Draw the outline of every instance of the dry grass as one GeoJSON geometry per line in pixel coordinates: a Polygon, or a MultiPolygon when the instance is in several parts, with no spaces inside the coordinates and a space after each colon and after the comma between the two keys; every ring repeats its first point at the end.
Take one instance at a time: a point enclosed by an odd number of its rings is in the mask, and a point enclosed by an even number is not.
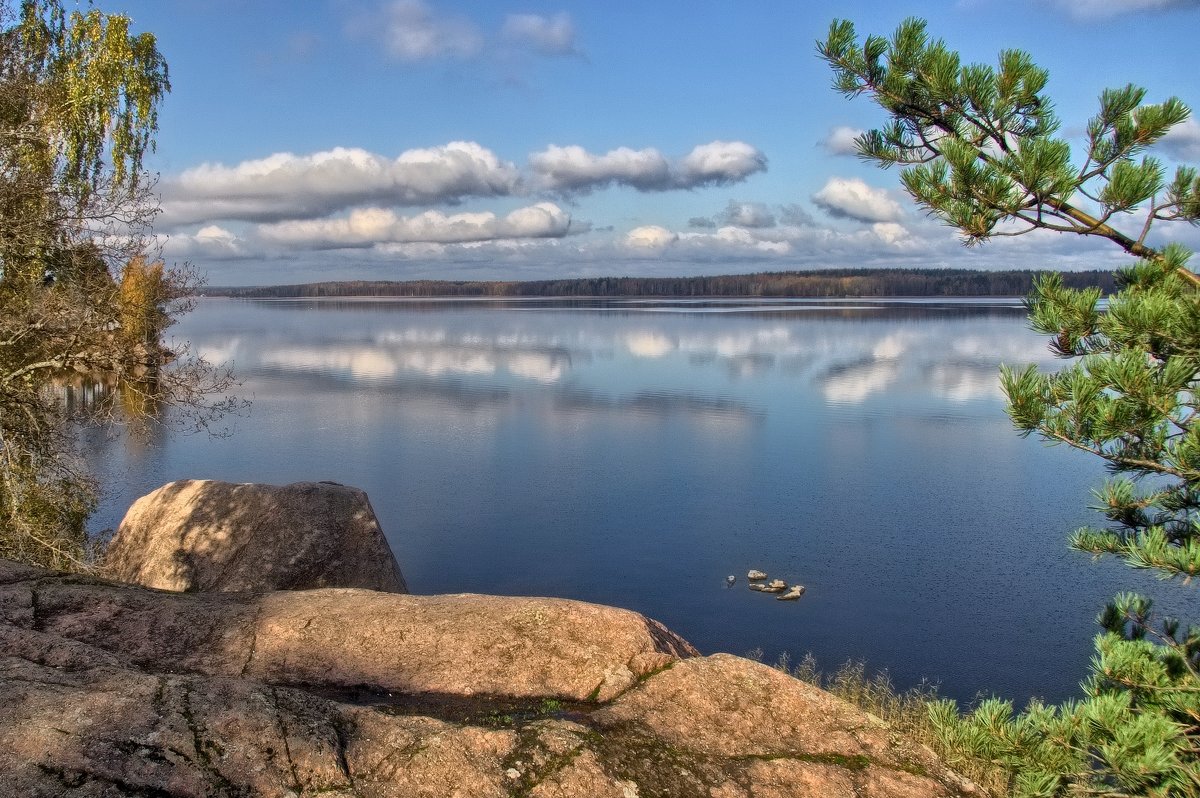
{"type": "Polygon", "coordinates": [[[774,667],[804,681],[819,687],[883,720],[895,730],[920,743],[934,746],[937,738],[929,718],[928,707],[931,702],[938,700],[936,685],[924,683],[904,691],[898,691],[886,670],[868,674],[864,661],[848,661],[831,674],[822,672],[812,654],[807,654],[794,666],[786,653],[780,656],[774,667]]]}
{"type": "MultiPolygon", "coordinates": [[[[949,748],[931,720],[930,707],[942,701],[938,695],[936,685],[925,682],[903,691],[897,690],[886,670],[869,673],[863,661],[848,661],[831,674],[822,671],[810,652],[794,665],[789,655],[784,652],[773,667],[824,690],[883,720],[893,729],[910,740],[928,746],[956,770],[983,788],[988,795],[1002,796],[1008,776],[993,763],[964,756],[962,750],[949,748]]],[[[753,651],[747,656],[761,661],[761,651],[753,651]]]]}

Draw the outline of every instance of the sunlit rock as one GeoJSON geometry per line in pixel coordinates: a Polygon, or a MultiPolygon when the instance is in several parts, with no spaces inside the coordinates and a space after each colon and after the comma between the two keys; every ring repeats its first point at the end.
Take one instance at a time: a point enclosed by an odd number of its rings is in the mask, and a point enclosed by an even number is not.
{"type": "Polygon", "coordinates": [[[509,796],[627,798],[653,795],[920,798],[952,798],[979,794],[922,746],[907,743],[874,717],[778,670],[730,655],[700,656],[681,638],[636,612],[560,599],[472,596],[414,596],[344,589],[264,593],[168,593],[76,575],[57,574],[0,560],[0,795],[25,796],[365,796],[509,796]]]}
{"type": "Polygon", "coordinates": [[[187,480],[170,483],[137,500],[128,511],[105,555],[104,574],[118,580],[171,591],[246,591],[299,590],[323,587],[352,587],[407,594],[405,580],[364,491],[329,482],[307,482],[288,485],[238,484],[205,480],[187,480]]]}

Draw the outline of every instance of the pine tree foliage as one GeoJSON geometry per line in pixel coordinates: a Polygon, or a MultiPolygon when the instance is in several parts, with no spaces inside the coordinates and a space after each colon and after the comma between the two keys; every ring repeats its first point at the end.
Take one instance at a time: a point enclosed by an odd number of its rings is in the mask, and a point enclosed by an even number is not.
{"type": "MultiPolygon", "coordinates": [[[[835,89],[850,97],[866,95],[887,112],[887,123],[857,138],[859,156],[882,167],[901,166],[901,183],[923,209],[959,230],[967,244],[1043,229],[1108,240],[1137,259],[1117,275],[1120,290],[1105,301],[1098,289],[1069,289],[1059,274],[1039,278],[1028,302],[1032,328],[1050,336],[1050,348],[1068,362],[1061,370],[1046,373],[1033,367],[1001,369],[1009,413],[1018,431],[1103,458],[1112,476],[1095,494],[1104,526],[1076,531],[1069,542],[1081,551],[1119,557],[1129,565],[1187,585],[1200,571],[1200,424],[1196,424],[1200,368],[1200,282],[1188,266],[1191,253],[1175,243],[1156,249],[1148,243],[1156,223],[1200,221],[1200,180],[1194,167],[1180,166],[1169,180],[1164,165],[1147,151],[1191,112],[1178,98],[1147,105],[1145,90],[1131,85],[1101,93],[1097,115],[1088,122],[1081,162],[1075,160],[1044,90],[1048,76],[1025,52],[1001,51],[996,65],[963,64],[958,54],[927,35],[925,22],[909,18],[888,38],[869,36],[859,42],[852,23],[836,20],[818,51],[833,69],[835,89]]],[[[952,702],[937,702],[930,713],[948,758],[991,765],[996,793],[1024,796],[1200,796],[1200,628],[1154,617],[1150,600],[1128,593],[1116,596],[1099,617],[1102,629],[1081,698],[1056,707],[1037,702],[1017,713],[1010,702],[989,699],[964,716],[952,702]]]]}
{"type": "Polygon", "coordinates": [[[959,230],[967,244],[1044,229],[1108,238],[1134,256],[1156,255],[1144,242],[1154,221],[1200,219],[1200,181],[1194,168],[1180,167],[1169,184],[1162,163],[1142,153],[1189,116],[1189,109],[1175,97],[1158,104],[1143,104],[1145,90],[1131,85],[1102,92],[1099,113],[1087,123],[1087,148],[1082,164],[1072,164],[1070,143],[1055,136],[1060,126],[1051,101],[1042,93],[1049,75],[1021,51],[1002,51],[995,66],[961,63],[960,55],[928,36],[924,20],[905,20],[890,39],[870,35],[859,45],[852,22],[835,20],[826,41],[818,43],[818,52],[833,68],[835,89],[849,97],[867,94],[890,116],[884,127],[866,132],[856,139],[860,156],[884,167],[902,165],[901,181],[920,206],[959,230]],[[1130,235],[1113,226],[1114,221],[1140,208],[1142,215],[1140,231],[1130,235]],[[1091,214],[1081,207],[1085,201],[1099,210],[1091,214]]]}
{"type": "MultiPolygon", "coordinates": [[[[66,12],[60,0],[0,0],[0,556],[63,568],[86,567],[89,552],[84,523],[94,506],[94,484],[72,459],[69,424],[75,414],[62,396],[77,386],[90,386],[98,396],[123,396],[126,407],[156,409],[164,398],[176,398],[199,410],[202,423],[229,405],[206,404],[203,397],[228,385],[228,375],[162,347],[161,334],[175,314],[183,310],[194,282],[186,272],[168,272],[142,258],[157,207],[141,160],[153,148],[158,105],[169,88],[167,68],[151,34],[131,34],[129,18],[94,10],[66,12]]],[[[92,414],[112,411],[112,402],[87,407],[92,414]]]]}

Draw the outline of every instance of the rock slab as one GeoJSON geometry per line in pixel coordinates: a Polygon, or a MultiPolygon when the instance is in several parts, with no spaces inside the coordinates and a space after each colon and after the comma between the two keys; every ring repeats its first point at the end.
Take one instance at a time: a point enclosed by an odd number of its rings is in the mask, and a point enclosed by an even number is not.
{"type": "Polygon", "coordinates": [[[170,483],[137,500],[130,508],[106,552],[104,574],[119,581],[179,592],[299,590],[329,587],[361,588],[396,593],[408,593],[406,583],[364,491],[329,482],[304,482],[281,486],[201,480],[185,480],[170,483]]]}
{"type": "Polygon", "coordinates": [[[199,796],[386,798],[448,796],[792,798],[955,798],[976,792],[925,749],[899,741],[880,721],[821,691],[758,663],[726,655],[699,657],[683,639],[637,613],[573,601],[460,595],[425,597],[336,589],[303,592],[176,594],[0,562],[0,795],[79,798],[199,796]]]}

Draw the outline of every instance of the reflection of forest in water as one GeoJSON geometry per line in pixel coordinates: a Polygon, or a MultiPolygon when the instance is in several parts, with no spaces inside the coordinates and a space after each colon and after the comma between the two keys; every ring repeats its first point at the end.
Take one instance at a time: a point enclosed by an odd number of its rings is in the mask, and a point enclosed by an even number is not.
{"type": "Polygon", "coordinates": [[[85,374],[74,373],[55,375],[46,388],[60,399],[66,416],[72,419],[105,423],[115,420],[141,427],[147,423],[156,421],[169,404],[162,394],[158,371],[153,370],[136,377],[131,376],[121,379],[108,375],[91,373],[85,374]]]}
{"type": "Polygon", "coordinates": [[[907,300],[828,300],[808,299],[786,300],[720,299],[688,300],[620,298],[570,299],[512,298],[445,299],[373,297],[350,299],[261,299],[243,300],[261,308],[292,312],[298,308],[319,312],[345,312],[367,314],[403,312],[414,314],[473,313],[483,310],[510,311],[599,311],[620,317],[634,317],[650,313],[728,314],[770,320],[792,317],[821,317],[852,320],[863,316],[887,320],[926,319],[932,312],[952,318],[975,318],[991,316],[1005,318],[1024,317],[1027,313],[1020,299],[997,298],[965,301],[915,299],[907,300]]]}

